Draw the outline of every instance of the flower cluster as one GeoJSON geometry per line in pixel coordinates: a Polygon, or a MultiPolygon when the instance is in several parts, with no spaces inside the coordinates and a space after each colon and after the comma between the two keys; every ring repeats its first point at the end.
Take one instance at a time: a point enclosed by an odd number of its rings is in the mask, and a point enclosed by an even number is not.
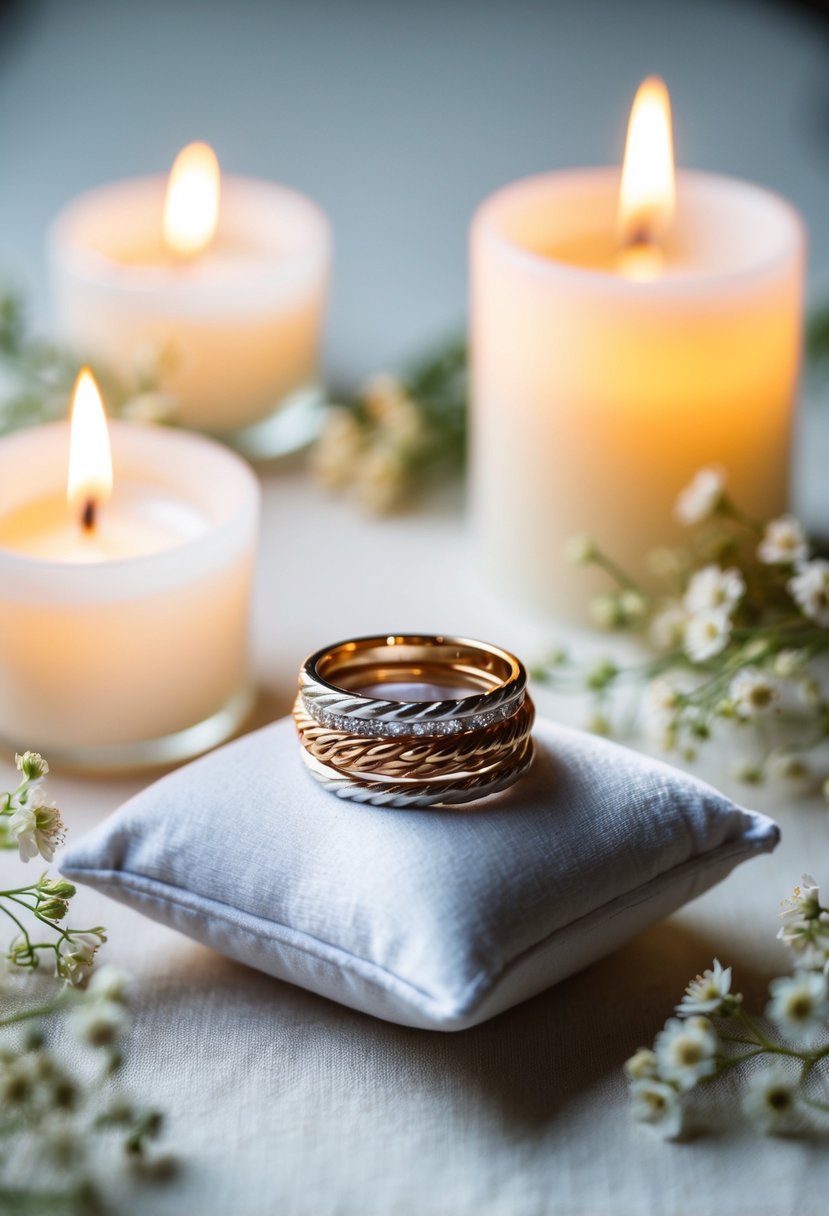
{"type": "MultiPolygon", "coordinates": [[[[128,983],[126,977],[112,968],[92,970],[96,955],[106,936],[102,926],[79,929],[66,924],[76,887],[65,879],[44,873],[36,881],[0,891],[0,910],[16,929],[6,956],[12,966],[3,990],[3,1014],[0,1018],[0,1130],[5,1150],[0,1158],[0,1198],[15,1211],[56,1210],[81,1213],[103,1210],[103,1200],[90,1180],[88,1166],[92,1148],[107,1130],[120,1131],[127,1152],[142,1159],[147,1141],[158,1133],[162,1121],[158,1112],[137,1107],[121,1093],[113,1094],[107,1080],[120,1070],[128,1015],[128,983]],[[66,1051],[61,1037],[45,1031],[64,1019],[74,1036],[100,1066],[96,1070],[80,1059],[74,1047],[66,1051]],[[36,1146],[39,1167],[36,1180],[28,1167],[18,1176],[18,1163],[32,1161],[31,1146],[36,1146]],[[55,977],[44,976],[39,964],[43,955],[53,961],[55,977]]],[[[17,850],[23,863],[39,855],[50,861],[65,832],[58,809],[42,795],[48,764],[38,753],[28,751],[15,757],[21,782],[13,792],[0,795],[0,845],[17,850]]]]}
{"type": "Polygon", "coordinates": [[[328,490],[348,490],[364,509],[379,515],[395,508],[415,486],[441,470],[461,467],[465,438],[466,370],[464,349],[457,347],[418,367],[405,380],[383,372],[369,380],[353,403],[331,407],[321,435],[311,454],[311,469],[317,481],[328,490]]]}
{"type": "Polygon", "coordinates": [[[821,663],[829,653],[829,561],[815,555],[800,521],[788,514],[760,524],[748,519],[729,498],[723,472],[708,467],[678,496],[676,519],[690,530],[690,546],[679,550],[662,549],[648,556],[656,591],[642,589],[588,537],[578,537],[567,547],[570,560],[603,568],[617,588],[598,597],[590,609],[595,624],[635,631],[648,643],[654,657],[632,667],[618,669],[599,687],[565,664],[540,668],[539,677],[562,686],[589,687],[597,696],[597,719],[608,723],[611,693],[626,680],[647,686],[645,723],[667,749],[676,749],[685,760],[692,762],[701,743],[723,724],[738,726],[753,743],[750,758],[739,765],[734,775],[749,782],[762,781],[769,773],[803,781],[812,776],[802,756],[829,739],[829,703],[821,682],[821,663]]]}
{"type": "Polygon", "coordinates": [[[712,967],[691,981],[675,1012],[656,1037],[653,1048],[640,1048],[625,1064],[634,1119],[651,1125],[668,1139],[682,1132],[684,1095],[699,1085],[750,1061],[770,1056],[772,1062],[750,1073],[742,1106],[752,1123],[765,1133],[791,1133],[808,1127],[810,1116],[829,1114],[829,1105],[816,1096],[812,1084],[818,1067],[829,1061],[829,911],[821,905],[819,889],[813,879],[805,875],[802,884],[784,904],[779,937],[793,950],[796,972],[772,980],[764,1013],[770,1032],[744,1011],[742,994],[732,992],[732,972],[715,959],[712,967]]]}

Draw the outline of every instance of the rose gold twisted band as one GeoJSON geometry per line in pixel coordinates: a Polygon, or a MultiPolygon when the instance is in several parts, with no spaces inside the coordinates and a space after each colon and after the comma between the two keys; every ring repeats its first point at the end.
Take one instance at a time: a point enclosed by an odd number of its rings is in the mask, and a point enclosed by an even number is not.
{"type": "Polygon", "coordinates": [[[535,715],[533,703],[527,696],[512,717],[494,723],[480,730],[471,730],[450,736],[368,737],[354,735],[322,726],[304,710],[302,699],[298,697],[293,710],[293,716],[302,745],[315,759],[338,770],[395,778],[404,777],[412,779],[447,776],[476,772],[491,766],[495,759],[505,761],[518,754],[520,746],[530,733],[535,715]]]}

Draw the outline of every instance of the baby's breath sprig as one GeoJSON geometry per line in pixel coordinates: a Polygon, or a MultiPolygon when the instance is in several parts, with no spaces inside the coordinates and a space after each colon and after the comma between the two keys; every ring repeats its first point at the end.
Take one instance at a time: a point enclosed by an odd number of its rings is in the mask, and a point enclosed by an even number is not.
{"type": "MultiPolygon", "coordinates": [[[[24,299],[19,290],[0,290],[0,434],[66,417],[72,388],[81,362],[77,354],[39,336],[29,322],[24,299]]],[[[110,412],[145,421],[174,421],[176,408],[173,398],[158,389],[170,352],[159,350],[148,355],[130,378],[117,374],[96,359],[92,360],[97,381],[101,385],[110,412]]]]}
{"type": "MultiPolygon", "coordinates": [[[[58,1211],[81,1216],[104,1210],[103,1197],[93,1180],[93,1158],[108,1133],[119,1132],[128,1158],[155,1173],[160,1162],[146,1160],[146,1146],[161,1130],[161,1114],[137,1105],[115,1086],[122,1064],[125,1035],[129,1022],[129,984],[126,977],[111,967],[92,970],[97,951],[107,938],[103,927],[77,928],[66,923],[76,888],[67,880],[44,873],[35,881],[0,890],[0,912],[14,930],[6,958],[10,968],[0,999],[0,1208],[11,1213],[58,1211]],[[65,1049],[65,1031],[92,1059],[78,1059],[75,1046],[65,1049]],[[41,963],[45,957],[52,962],[54,975],[43,977],[41,963]]],[[[16,790],[0,794],[0,847],[17,850],[23,863],[39,856],[50,861],[65,832],[58,808],[44,797],[43,784],[50,767],[40,754],[29,751],[15,757],[20,780],[16,790]]]]}
{"type": "Polygon", "coordinates": [[[591,692],[594,700],[593,723],[606,732],[611,727],[615,692],[625,683],[645,689],[644,712],[646,726],[689,763],[721,724],[734,724],[751,733],[755,752],[734,774],[749,783],[762,781],[771,773],[802,781],[812,776],[803,757],[829,739],[829,702],[822,682],[825,659],[829,652],[829,561],[816,555],[800,521],[788,514],[760,524],[747,517],[728,495],[722,471],[707,467],[678,497],[675,516],[689,531],[689,545],[679,549],[662,549],[648,556],[657,590],[644,590],[589,537],[574,538],[567,548],[571,562],[601,568],[611,580],[611,590],[597,597],[589,607],[592,621],[603,628],[633,632],[646,642],[650,653],[642,662],[626,665],[604,662],[588,670],[560,655],[538,668],[536,678],[562,690],[591,692]]]}
{"type": "Polygon", "coordinates": [[[652,1048],[640,1048],[625,1064],[634,1119],[650,1125],[668,1139],[682,1134],[683,1098],[694,1088],[745,1065],[749,1073],[742,1110],[760,1131],[776,1135],[809,1131],[813,1123],[829,1117],[829,1105],[819,1087],[829,1063],[829,910],[822,905],[817,882],[806,874],[790,899],[784,901],[778,937],[792,950],[795,973],[771,980],[764,1020],[747,1014],[742,994],[732,992],[732,967],[724,968],[718,960],[689,983],[673,1017],[657,1035],[652,1048]]]}
{"type": "Polygon", "coordinates": [[[465,459],[467,382],[466,350],[460,342],[415,365],[407,375],[398,377],[385,373],[372,377],[353,401],[330,408],[323,431],[311,455],[311,470],[317,481],[327,489],[348,490],[366,511],[380,515],[395,508],[418,487],[442,473],[459,472],[465,459]]]}

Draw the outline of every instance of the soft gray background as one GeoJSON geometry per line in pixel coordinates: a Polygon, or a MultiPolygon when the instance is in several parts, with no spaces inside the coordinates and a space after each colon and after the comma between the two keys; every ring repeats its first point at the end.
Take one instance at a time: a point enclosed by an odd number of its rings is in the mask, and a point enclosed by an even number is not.
{"type": "Polygon", "coordinates": [[[41,239],[51,216],[70,196],[102,180],[166,169],[182,144],[199,137],[213,143],[225,168],[285,181],[315,196],[333,218],[338,248],[329,347],[332,377],[345,380],[399,358],[463,319],[465,298],[466,229],[473,208],[491,189],[522,174],[564,166],[620,160],[628,108],[638,81],[651,71],[664,75],[673,95],[678,156],[683,164],[745,176],[787,194],[804,213],[812,233],[813,273],[829,267],[829,84],[826,24],[805,6],[770,0],[430,0],[411,3],[389,0],[232,0],[50,0],[7,0],[0,29],[0,272],[11,265],[34,288],[39,309],[46,309],[41,239]]]}

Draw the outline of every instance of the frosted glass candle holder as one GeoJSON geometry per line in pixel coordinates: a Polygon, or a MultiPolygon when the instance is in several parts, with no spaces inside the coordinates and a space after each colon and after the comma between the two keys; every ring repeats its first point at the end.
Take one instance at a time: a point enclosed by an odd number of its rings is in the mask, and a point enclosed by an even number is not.
{"type": "Polygon", "coordinates": [[[259,484],[247,464],[225,448],[201,436],[115,421],[110,425],[115,487],[111,501],[101,509],[101,535],[86,558],[76,554],[75,520],[62,517],[69,426],[61,422],[15,434],[0,441],[0,741],[11,750],[37,749],[54,761],[84,768],[115,769],[179,761],[214,746],[235,731],[250,710],[253,698],[248,665],[248,621],[259,509],[259,484]],[[136,535],[150,547],[142,555],[118,557],[119,549],[132,552],[136,535]]]}
{"type": "Polygon", "coordinates": [[[254,458],[280,455],[304,445],[316,432],[322,399],[319,359],[331,256],[331,233],[327,218],[313,201],[279,184],[233,176],[224,177],[218,230],[211,247],[189,259],[177,258],[162,243],[162,218],[167,178],[155,175],[100,187],[74,199],[56,218],[49,237],[48,252],[58,332],[82,360],[113,369],[131,383],[149,375],[174,402],[176,423],[216,435],[254,458]]]}

